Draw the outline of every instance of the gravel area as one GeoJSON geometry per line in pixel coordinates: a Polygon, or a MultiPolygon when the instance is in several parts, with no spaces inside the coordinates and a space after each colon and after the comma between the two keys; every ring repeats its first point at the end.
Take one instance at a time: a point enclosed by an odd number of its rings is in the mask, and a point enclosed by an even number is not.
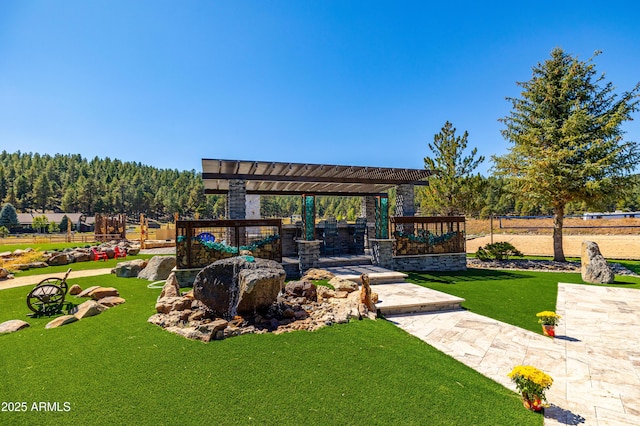
{"type": "MultiPolygon", "coordinates": [[[[512,259],[504,261],[483,261],[473,258],[467,258],[467,267],[473,268],[494,269],[525,270],[530,270],[546,272],[581,272],[581,262],[560,262],[544,260],[522,260],[512,259]]],[[[639,276],[638,274],[617,263],[609,262],[610,266],[616,275],[639,276]]]]}

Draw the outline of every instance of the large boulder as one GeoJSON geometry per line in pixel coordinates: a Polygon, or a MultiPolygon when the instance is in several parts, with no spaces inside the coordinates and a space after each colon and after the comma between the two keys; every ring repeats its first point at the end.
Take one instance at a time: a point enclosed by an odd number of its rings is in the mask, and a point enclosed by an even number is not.
{"type": "Polygon", "coordinates": [[[317,290],[315,284],[305,280],[299,281],[291,281],[286,284],[285,289],[285,294],[288,296],[299,297],[303,297],[314,302],[317,298],[317,290]]]}
{"type": "Polygon", "coordinates": [[[145,268],[146,264],[146,260],[140,259],[136,259],[130,261],[122,262],[118,263],[112,272],[118,277],[128,278],[133,277],[137,277],[141,270],[145,268]]]}
{"type": "Polygon", "coordinates": [[[69,252],[69,256],[73,257],[74,261],[77,262],[85,262],[90,261],[92,257],[90,253],[88,251],[80,250],[75,250],[70,253],[69,252]]]}
{"type": "Polygon", "coordinates": [[[20,320],[11,320],[0,323],[0,334],[6,333],[10,333],[18,331],[22,329],[30,326],[30,324],[24,321],[20,320]]]}
{"type": "MultiPolygon", "coordinates": [[[[68,264],[74,260],[70,260],[70,255],[64,253],[60,253],[54,255],[46,261],[49,266],[57,266],[64,265],[68,264]]],[[[71,259],[73,259],[73,257],[71,257],[71,259]]]]}
{"type": "Polygon", "coordinates": [[[171,273],[171,271],[176,265],[176,261],[175,256],[155,256],[150,259],[146,267],[138,274],[138,278],[146,279],[150,281],[166,280],[171,273]]]}
{"type": "Polygon", "coordinates": [[[581,262],[581,273],[583,281],[588,283],[603,284],[612,283],[615,278],[613,271],[600,252],[598,245],[594,242],[590,241],[583,241],[582,245],[581,262]]]}
{"type": "Polygon", "coordinates": [[[251,262],[240,256],[231,258],[219,260],[201,270],[195,278],[193,289],[194,297],[205,305],[218,317],[229,319],[241,312],[253,313],[271,305],[276,299],[284,283],[286,274],[282,266],[275,261],[257,258],[251,262]]]}
{"type": "Polygon", "coordinates": [[[9,271],[5,268],[0,268],[0,279],[4,279],[5,278],[9,275],[9,271]]]}

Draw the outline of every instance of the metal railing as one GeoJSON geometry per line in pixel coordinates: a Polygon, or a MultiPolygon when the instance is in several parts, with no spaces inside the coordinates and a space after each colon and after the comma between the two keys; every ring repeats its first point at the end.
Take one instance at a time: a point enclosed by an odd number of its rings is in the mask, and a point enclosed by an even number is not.
{"type": "Polygon", "coordinates": [[[176,261],[178,269],[202,268],[220,259],[241,255],[244,251],[249,252],[255,257],[269,259],[282,262],[282,243],[281,238],[282,232],[281,219],[248,219],[246,220],[185,220],[176,222],[176,261]]]}

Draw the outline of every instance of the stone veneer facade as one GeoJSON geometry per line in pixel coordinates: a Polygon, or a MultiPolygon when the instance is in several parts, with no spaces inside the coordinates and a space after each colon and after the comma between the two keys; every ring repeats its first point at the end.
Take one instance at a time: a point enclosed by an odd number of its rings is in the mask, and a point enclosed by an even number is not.
{"type": "Polygon", "coordinates": [[[466,264],[466,253],[452,253],[403,256],[393,256],[393,239],[370,239],[372,252],[373,264],[377,266],[399,271],[431,272],[440,271],[444,272],[451,271],[464,271],[467,269],[466,264]]]}

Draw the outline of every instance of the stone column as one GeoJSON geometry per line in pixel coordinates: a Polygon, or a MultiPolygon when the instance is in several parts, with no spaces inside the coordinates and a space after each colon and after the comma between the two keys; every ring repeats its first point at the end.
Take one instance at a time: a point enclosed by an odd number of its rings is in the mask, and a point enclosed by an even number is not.
{"type": "Polygon", "coordinates": [[[320,249],[322,242],[321,240],[305,241],[307,240],[297,240],[298,248],[299,260],[300,276],[303,276],[305,271],[312,268],[317,267],[320,255],[320,249]]]}
{"type": "Polygon", "coordinates": [[[375,237],[376,210],[376,201],[375,196],[362,196],[361,199],[361,212],[360,216],[366,218],[367,222],[367,230],[366,232],[367,240],[375,237]]]}
{"type": "Polygon", "coordinates": [[[227,219],[246,219],[246,180],[234,179],[229,181],[229,191],[227,195],[226,215],[227,219]]]}
{"type": "Polygon", "coordinates": [[[393,248],[394,239],[371,239],[370,242],[371,246],[372,258],[372,263],[377,266],[390,269],[394,269],[393,248]]]}
{"type": "Polygon", "coordinates": [[[396,187],[396,197],[395,212],[395,216],[415,216],[414,193],[414,184],[401,184],[396,187]]]}

